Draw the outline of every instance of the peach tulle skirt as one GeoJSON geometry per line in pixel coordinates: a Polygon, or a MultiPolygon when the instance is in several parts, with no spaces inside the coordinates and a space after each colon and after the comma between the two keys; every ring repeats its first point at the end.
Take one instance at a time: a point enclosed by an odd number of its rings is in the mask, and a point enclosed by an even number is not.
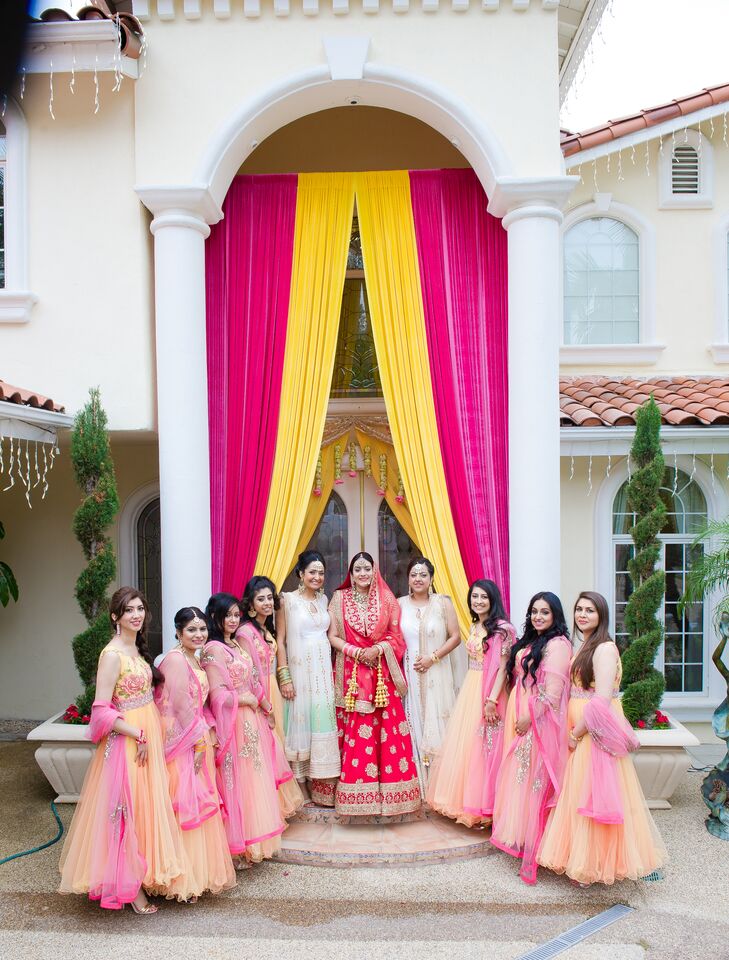
{"type": "MultiPolygon", "coordinates": [[[[125,737],[127,768],[133,807],[126,822],[135,830],[139,852],[146,861],[146,871],[142,886],[151,893],[167,888],[187,870],[187,861],[180,831],[172,806],[169,792],[167,766],[165,762],[160,717],[154,702],[126,712],[123,717],[130,725],[144,728],[148,743],[148,760],[144,767],[136,763],[137,746],[133,739],[125,737]]],[[[107,737],[100,741],[85,778],[80,799],[63,850],[60,863],[61,877],[60,892],[83,894],[89,891],[90,867],[95,840],[93,828],[96,800],[99,794],[107,737]]]]}
{"type": "Polygon", "coordinates": [[[488,818],[464,812],[464,799],[474,735],[482,720],[482,674],[480,670],[469,669],[458,696],[449,721],[439,754],[431,768],[426,799],[429,806],[439,813],[467,826],[490,822],[488,818]]]}
{"type": "MultiPolygon", "coordinates": [[[[569,756],[564,781],[557,804],[550,817],[538,855],[538,863],[555,872],[565,873],[573,880],[586,884],[597,882],[608,884],[628,878],[635,880],[648,875],[666,861],[666,850],[648,809],[630,756],[617,758],[620,791],[622,796],[624,821],[621,825],[600,823],[577,812],[582,800],[585,783],[590,774],[591,741],[588,733],[569,756]]],[[[568,725],[570,730],[581,720],[587,700],[573,697],[569,700],[568,725]]],[[[611,706],[613,710],[622,714],[621,701],[614,699],[611,706]]]]}
{"type": "Polygon", "coordinates": [[[274,733],[268,726],[267,718],[259,711],[241,705],[236,714],[236,740],[238,751],[238,779],[242,792],[243,819],[246,838],[246,857],[255,863],[272,857],[281,849],[280,837],[286,826],[281,815],[276,783],[274,733]]]}
{"type": "MultiPolygon", "coordinates": [[[[158,891],[170,899],[175,898],[182,901],[199,896],[207,891],[217,894],[236,885],[235,869],[229,850],[221,813],[217,813],[194,829],[181,831],[182,841],[187,859],[186,871],[175,879],[169,887],[158,891]]],[[[205,762],[211,782],[215,784],[215,762],[213,748],[208,734],[205,762]]],[[[171,794],[175,792],[176,765],[173,760],[168,766],[171,794]]]]}

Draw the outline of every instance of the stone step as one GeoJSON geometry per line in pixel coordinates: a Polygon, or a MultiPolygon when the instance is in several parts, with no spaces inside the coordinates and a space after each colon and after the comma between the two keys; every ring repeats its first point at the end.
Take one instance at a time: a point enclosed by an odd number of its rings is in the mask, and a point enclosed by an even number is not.
{"type": "Polygon", "coordinates": [[[358,817],[346,816],[337,814],[334,808],[312,804],[307,804],[291,819],[290,823],[332,823],[342,825],[352,824],[365,825],[384,825],[411,822],[423,820],[428,816],[427,808],[423,806],[416,812],[388,817],[380,816],[366,816],[358,817]]]}

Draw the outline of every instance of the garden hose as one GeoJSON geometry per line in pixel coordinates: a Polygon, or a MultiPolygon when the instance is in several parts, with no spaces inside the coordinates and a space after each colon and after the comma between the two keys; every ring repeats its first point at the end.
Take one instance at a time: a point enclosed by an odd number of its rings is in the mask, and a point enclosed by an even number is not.
{"type": "Polygon", "coordinates": [[[40,851],[51,846],[60,840],[65,830],[54,801],[51,801],[50,805],[54,816],[58,825],[58,833],[54,838],[42,844],[21,852],[10,855],[0,859],[0,866],[12,860],[26,856],[40,851]]]}

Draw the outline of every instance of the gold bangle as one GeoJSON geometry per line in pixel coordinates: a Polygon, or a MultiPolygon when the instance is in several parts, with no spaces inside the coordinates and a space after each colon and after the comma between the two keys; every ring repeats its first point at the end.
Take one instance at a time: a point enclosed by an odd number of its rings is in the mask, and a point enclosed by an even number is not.
{"type": "Polygon", "coordinates": [[[431,655],[432,662],[437,664],[440,660],[439,656],[438,656],[437,652],[434,651],[431,655]]]}

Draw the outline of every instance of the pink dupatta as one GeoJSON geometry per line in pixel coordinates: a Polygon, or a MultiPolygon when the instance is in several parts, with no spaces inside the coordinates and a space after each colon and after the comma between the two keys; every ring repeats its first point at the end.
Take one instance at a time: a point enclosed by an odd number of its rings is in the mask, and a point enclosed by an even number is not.
{"type": "Polygon", "coordinates": [[[175,764],[177,777],[172,779],[172,804],[183,830],[194,830],[220,810],[217,791],[210,778],[206,763],[202,764],[198,774],[194,767],[194,745],[205,738],[208,727],[203,710],[202,690],[194,671],[181,651],[172,650],[164,658],[159,667],[165,681],[155,687],[154,697],[163,723],[165,758],[168,764],[175,764]]]}
{"type": "Polygon", "coordinates": [[[609,701],[594,694],[586,704],[583,717],[590,736],[590,774],[586,779],[578,813],[601,823],[612,824],[622,824],[624,820],[623,802],[619,783],[617,759],[640,748],[639,740],[625,718],[613,712],[609,701]]]}
{"type": "Polygon", "coordinates": [[[208,641],[200,661],[206,672],[210,687],[209,701],[218,740],[216,756],[216,779],[218,791],[222,802],[223,814],[230,852],[235,855],[245,853],[246,845],[241,789],[238,778],[238,767],[236,762],[237,746],[235,734],[238,705],[238,694],[229,674],[228,665],[233,655],[221,641],[208,641]]]}
{"type": "Polygon", "coordinates": [[[100,901],[100,906],[107,909],[122,909],[125,904],[133,901],[139,892],[146,870],[146,861],[139,851],[133,819],[133,806],[127,768],[126,737],[115,732],[113,726],[117,719],[123,719],[123,715],[108,701],[96,700],[92,706],[89,736],[97,745],[106,737],[103,766],[99,784],[99,792],[94,798],[93,842],[89,868],[89,899],[100,901]]]}

